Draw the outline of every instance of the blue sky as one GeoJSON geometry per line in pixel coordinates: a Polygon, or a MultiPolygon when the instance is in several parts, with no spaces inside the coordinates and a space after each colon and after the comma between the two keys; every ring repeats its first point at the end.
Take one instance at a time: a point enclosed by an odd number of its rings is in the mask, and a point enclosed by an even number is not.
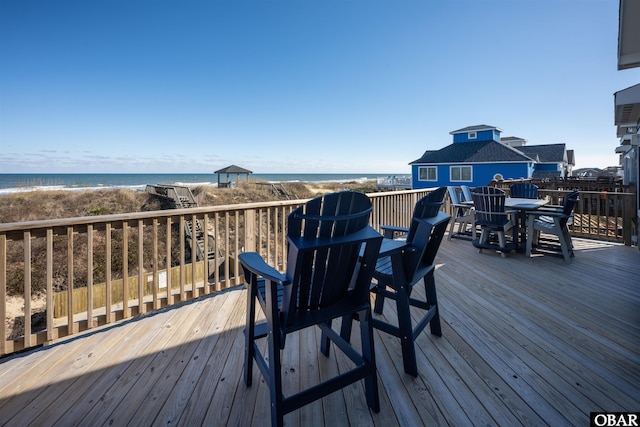
{"type": "Polygon", "coordinates": [[[603,167],[617,163],[612,94],[640,82],[640,70],[616,71],[618,2],[610,0],[286,0],[225,1],[129,0],[54,1],[0,0],[0,173],[180,172],[207,173],[234,163],[260,173],[410,173],[408,163],[420,157],[426,149],[439,149],[451,143],[450,131],[481,123],[504,129],[502,136],[519,136],[534,144],[564,143],[576,153],[576,167],[603,167]]]}

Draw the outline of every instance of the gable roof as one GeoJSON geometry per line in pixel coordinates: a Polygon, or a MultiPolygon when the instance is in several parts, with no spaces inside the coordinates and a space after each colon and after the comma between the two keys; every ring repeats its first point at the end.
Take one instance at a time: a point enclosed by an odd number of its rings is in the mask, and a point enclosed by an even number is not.
{"type": "Polygon", "coordinates": [[[224,168],[216,171],[213,173],[218,174],[252,174],[253,172],[251,171],[235,165],[231,165],[229,166],[224,168]]]}
{"type": "Polygon", "coordinates": [[[473,132],[489,130],[497,130],[502,133],[502,129],[500,129],[494,126],[486,125],[482,124],[484,125],[478,125],[470,126],[457,130],[451,131],[450,133],[451,135],[461,133],[473,132]]]}
{"type": "Polygon", "coordinates": [[[436,151],[426,151],[421,158],[414,161],[408,164],[439,163],[476,163],[499,162],[529,162],[534,160],[532,158],[513,148],[495,141],[480,141],[476,142],[455,143],[436,151]]]}
{"type": "Polygon", "coordinates": [[[517,150],[532,158],[538,158],[538,162],[545,163],[562,163],[567,161],[567,157],[564,142],[559,144],[553,144],[537,145],[517,147],[517,150]]]}

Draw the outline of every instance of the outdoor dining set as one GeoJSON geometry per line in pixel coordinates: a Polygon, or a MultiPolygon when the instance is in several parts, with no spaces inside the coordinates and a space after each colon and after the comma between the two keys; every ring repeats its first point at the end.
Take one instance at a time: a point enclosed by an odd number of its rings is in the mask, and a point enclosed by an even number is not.
{"type": "Polygon", "coordinates": [[[511,187],[510,198],[501,190],[491,187],[465,188],[439,187],[417,202],[408,228],[383,226],[381,235],[368,224],[372,207],[369,198],[362,193],[346,191],[320,196],[295,209],[288,217],[288,259],[286,272],[282,273],[269,265],[258,253],[249,252],[239,255],[247,286],[247,308],[245,334],[244,382],[248,386],[252,385],[254,360],[269,389],[272,425],[283,425],[284,415],[349,385],[363,380],[367,404],[376,413],[380,408],[374,346],[374,328],[400,340],[404,372],[414,377],[418,375],[414,342],[428,324],[433,335],[442,336],[435,284],[435,259],[448,225],[450,238],[468,233],[479,250],[494,249],[503,254],[526,245],[526,253],[530,254],[540,232],[557,234],[566,260],[571,257],[571,241],[566,225],[577,199],[577,192],[568,195],[562,207],[547,207],[547,200],[537,199],[537,188],[527,183],[511,187]],[[282,380],[283,352],[288,334],[313,326],[321,328],[320,351],[329,357],[331,344],[353,362],[353,368],[290,396],[284,396],[282,380]],[[386,300],[396,301],[391,322],[382,314],[386,300]],[[451,200],[453,216],[441,211],[447,191],[451,200]],[[350,344],[354,322],[358,323],[359,345],[350,344]],[[412,293],[417,284],[424,286],[424,292],[412,293]],[[339,331],[331,327],[333,320],[340,320],[339,331]],[[267,348],[256,341],[266,337],[267,348]]]}
{"type": "Polygon", "coordinates": [[[509,196],[501,189],[489,186],[472,188],[466,186],[456,187],[447,187],[453,211],[448,238],[459,237],[470,234],[473,244],[480,252],[484,249],[494,249],[504,256],[511,251],[525,252],[529,258],[534,248],[540,245],[540,232],[555,236],[555,240],[565,261],[570,262],[573,255],[573,248],[568,226],[573,218],[573,212],[578,199],[578,190],[567,193],[561,206],[551,206],[548,199],[538,198],[538,189],[536,185],[528,182],[520,182],[512,185],[509,189],[509,196]],[[511,230],[511,240],[507,237],[511,230]],[[480,228],[480,237],[476,235],[480,228]]]}

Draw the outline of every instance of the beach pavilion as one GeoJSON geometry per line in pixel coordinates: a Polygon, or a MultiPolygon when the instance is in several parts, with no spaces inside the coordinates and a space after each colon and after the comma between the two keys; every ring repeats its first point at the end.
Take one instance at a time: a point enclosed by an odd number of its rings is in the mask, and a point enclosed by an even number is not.
{"type": "Polygon", "coordinates": [[[230,188],[234,186],[233,176],[235,176],[235,181],[236,185],[239,182],[240,176],[245,176],[246,181],[250,180],[248,176],[254,172],[235,165],[231,165],[221,169],[214,172],[217,176],[217,184],[219,188],[230,188]]]}

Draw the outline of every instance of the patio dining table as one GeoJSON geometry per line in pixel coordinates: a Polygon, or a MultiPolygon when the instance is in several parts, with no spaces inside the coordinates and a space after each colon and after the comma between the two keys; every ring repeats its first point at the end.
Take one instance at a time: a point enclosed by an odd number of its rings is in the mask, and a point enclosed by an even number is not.
{"type": "Polygon", "coordinates": [[[548,204],[550,200],[542,199],[514,198],[508,197],[505,200],[505,207],[509,209],[518,211],[516,224],[514,228],[513,237],[518,251],[522,251],[519,242],[526,242],[526,216],[528,211],[536,210],[543,206],[548,204]]]}

